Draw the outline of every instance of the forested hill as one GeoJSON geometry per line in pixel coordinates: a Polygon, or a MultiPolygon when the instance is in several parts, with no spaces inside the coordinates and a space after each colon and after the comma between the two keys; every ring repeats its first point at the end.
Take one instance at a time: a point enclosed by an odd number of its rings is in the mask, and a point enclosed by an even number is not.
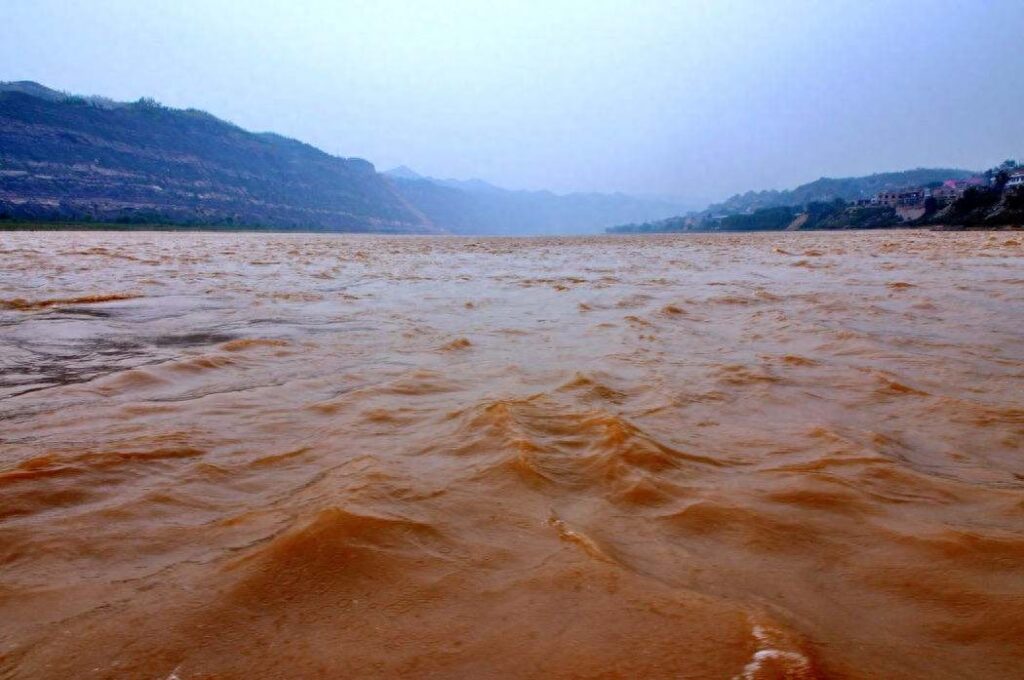
{"type": "Polygon", "coordinates": [[[816,202],[828,202],[840,199],[847,201],[869,198],[884,190],[895,190],[911,186],[920,186],[952,179],[965,179],[977,173],[968,170],[945,168],[919,168],[906,171],[879,173],[866,176],[841,178],[822,178],[799,186],[791,190],[750,191],[744,194],[737,194],[720,203],[709,206],[705,212],[712,214],[738,214],[765,208],[800,205],[816,202]]]}
{"type": "Polygon", "coordinates": [[[270,133],[254,134],[202,111],[169,109],[146,99],[131,103],[66,95],[30,82],[0,84],[0,218],[39,220],[82,220],[252,226],[367,232],[432,232],[438,229],[395,191],[394,187],[365,160],[332,156],[304,143],[270,133]]]}

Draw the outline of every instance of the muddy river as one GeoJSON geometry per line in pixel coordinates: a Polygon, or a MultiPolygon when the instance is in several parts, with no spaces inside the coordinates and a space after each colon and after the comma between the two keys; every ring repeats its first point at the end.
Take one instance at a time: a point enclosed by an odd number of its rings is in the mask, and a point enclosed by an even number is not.
{"type": "Polygon", "coordinates": [[[497,239],[169,233],[0,233],[0,677],[7,679],[504,678],[1024,678],[1024,235],[1011,233],[861,232],[582,238],[497,239]]]}

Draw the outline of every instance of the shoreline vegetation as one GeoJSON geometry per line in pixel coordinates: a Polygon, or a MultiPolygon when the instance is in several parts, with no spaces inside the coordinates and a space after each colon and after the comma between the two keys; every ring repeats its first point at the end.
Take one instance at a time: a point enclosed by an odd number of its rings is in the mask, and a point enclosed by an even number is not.
{"type": "Polygon", "coordinates": [[[702,211],[658,221],[612,227],[607,233],[632,234],[695,232],[804,231],[825,231],[900,228],[926,228],[936,230],[1021,229],[1024,224],[1024,167],[1012,159],[974,176],[955,170],[918,170],[842,180],[822,179],[788,192],[749,192],[702,211]],[[949,173],[949,178],[941,179],[943,173],[949,173]]]}

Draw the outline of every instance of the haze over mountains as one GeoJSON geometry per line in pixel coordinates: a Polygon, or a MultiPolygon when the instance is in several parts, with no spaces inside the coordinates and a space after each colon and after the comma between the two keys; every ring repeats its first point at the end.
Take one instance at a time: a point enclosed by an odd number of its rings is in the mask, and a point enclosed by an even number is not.
{"type": "MultiPolygon", "coordinates": [[[[30,81],[0,83],[0,220],[115,222],[131,224],[164,223],[205,227],[390,233],[511,235],[597,233],[618,225],[657,223],[691,213],[702,207],[666,199],[613,194],[507,190],[479,179],[441,179],[424,176],[403,165],[380,174],[366,159],[336,157],[307,144],[272,133],[253,133],[197,109],[170,109],[146,98],[132,103],[66,94],[30,81]]],[[[970,176],[973,172],[954,168],[913,170],[839,179],[823,178],[786,191],[749,191],[708,207],[702,214],[736,214],[776,207],[869,196],[882,189],[970,176]]]]}
{"type": "Polygon", "coordinates": [[[625,221],[657,219],[680,213],[687,205],[622,195],[586,194],[555,195],[549,192],[508,191],[478,180],[432,180],[408,171],[385,176],[364,159],[335,157],[303,143],[271,133],[251,133],[202,111],[169,109],[147,99],[128,104],[103,98],[68,95],[29,81],[0,84],[0,216],[17,219],[143,222],[364,232],[491,234],[588,233],[625,221]]]}
{"type": "Polygon", "coordinates": [[[403,197],[433,223],[444,226],[455,233],[500,234],[568,234],[596,233],[605,227],[621,224],[626,215],[651,215],[647,219],[661,219],[691,210],[692,206],[667,200],[635,197],[622,194],[577,193],[560,195],[545,191],[515,191],[500,188],[479,179],[461,180],[424,177],[404,165],[386,172],[403,197]]]}

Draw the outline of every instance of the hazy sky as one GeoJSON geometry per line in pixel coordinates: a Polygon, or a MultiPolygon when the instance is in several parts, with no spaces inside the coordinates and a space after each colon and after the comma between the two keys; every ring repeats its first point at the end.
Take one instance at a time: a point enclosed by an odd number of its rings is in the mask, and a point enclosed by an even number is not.
{"type": "Polygon", "coordinates": [[[304,140],[335,154],[368,158],[382,170],[401,163],[434,177],[479,177],[507,187],[657,193],[712,200],[746,189],[785,188],[822,176],[842,176],[921,166],[987,167],[1007,157],[1024,157],[1024,0],[625,1],[353,0],[281,1],[0,0],[0,80],[33,79],[55,88],[122,99],[151,96],[170,106],[202,108],[249,129],[274,131],[304,140]]]}

